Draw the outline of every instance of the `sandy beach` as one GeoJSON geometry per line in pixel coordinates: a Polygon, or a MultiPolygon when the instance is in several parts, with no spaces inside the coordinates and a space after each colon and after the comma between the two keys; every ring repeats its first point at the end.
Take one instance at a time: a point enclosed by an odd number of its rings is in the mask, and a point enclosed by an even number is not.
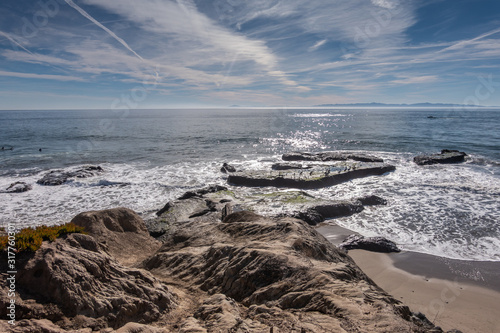
{"type": "MultiPolygon", "coordinates": [[[[349,254],[359,266],[377,285],[396,298],[408,305],[413,312],[423,312],[428,319],[445,330],[457,329],[463,332],[475,332],[488,333],[500,331],[500,281],[497,276],[500,269],[500,262],[476,262],[447,259],[429,255],[412,252],[406,252],[387,254],[358,250],[350,250],[349,254]]],[[[339,226],[324,225],[316,229],[334,244],[339,244],[345,236],[354,233],[339,226]]]]}

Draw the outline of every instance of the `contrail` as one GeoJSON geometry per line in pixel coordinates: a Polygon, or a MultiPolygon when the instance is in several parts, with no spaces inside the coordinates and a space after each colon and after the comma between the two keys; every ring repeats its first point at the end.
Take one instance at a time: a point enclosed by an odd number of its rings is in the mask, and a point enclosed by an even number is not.
{"type": "Polygon", "coordinates": [[[144,59],[138,54],[122,39],[95,19],[80,7],[73,2],[73,0],[64,0],[67,4],[76,10],[83,16],[89,20],[109,34],[112,37],[120,43],[131,52],[138,58],[144,61],[144,59]]]}
{"type": "Polygon", "coordinates": [[[454,49],[458,47],[463,46],[476,41],[495,34],[500,32],[500,28],[488,32],[481,35],[472,39],[468,40],[461,41],[448,47],[443,49],[437,52],[440,53],[445,52],[445,51],[454,49]]]}
{"type": "Polygon", "coordinates": [[[35,55],[32,52],[27,49],[8,34],[1,31],[0,30],[0,35],[4,36],[5,37],[14,44],[16,45],[28,53],[32,55],[35,55]]]}

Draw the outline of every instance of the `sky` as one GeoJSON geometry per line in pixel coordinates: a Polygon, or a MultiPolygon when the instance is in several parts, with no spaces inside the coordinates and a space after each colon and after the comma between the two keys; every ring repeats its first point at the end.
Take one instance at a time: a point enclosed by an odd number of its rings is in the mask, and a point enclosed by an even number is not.
{"type": "Polygon", "coordinates": [[[0,8],[0,109],[91,109],[256,106],[291,107],[374,102],[385,103],[445,103],[487,105],[500,105],[500,1],[496,0],[144,0],[48,0],[31,1],[1,0],[0,8]]]}

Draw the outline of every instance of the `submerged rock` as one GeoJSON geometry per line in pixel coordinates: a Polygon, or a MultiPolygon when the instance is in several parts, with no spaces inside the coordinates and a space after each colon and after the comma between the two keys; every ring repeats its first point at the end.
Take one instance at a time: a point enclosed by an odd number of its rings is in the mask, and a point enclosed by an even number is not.
{"type": "Polygon", "coordinates": [[[85,178],[92,177],[99,174],[103,172],[103,169],[99,166],[86,166],[86,167],[73,171],[67,171],[67,172],[59,170],[55,170],[51,171],[43,176],[43,177],[36,182],[41,185],[51,186],[55,186],[60,185],[66,182],[72,178],[85,178]]]}
{"type": "Polygon", "coordinates": [[[357,199],[365,206],[383,205],[387,205],[387,200],[378,196],[374,195],[368,195],[357,199]]]}
{"type": "Polygon", "coordinates": [[[297,152],[287,153],[282,155],[282,159],[285,161],[342,161],[351,160],[363,162],[383,162],[383,159],[371,155],[359,153],[354,153],[346,151],[340,151],[336,152],[323,152],[317,153],[301,152],[297,152]]]}
{"type": "Polygon", "coordinates": [[[445,164],[460,163],[465,161],[465,156],[467,156],[466,152],[461,152],[457,150],[448,150],[446,149],[441,151],[441,153],[437,154],[426,155],[422,155],[414,157],[414,162],[419,165],[445,164]]]}
{"type": "Polygon", "coordinates": [[[32,189],[32,187],[31,185],[24,182],[17,182],[13,183],[3,192],[8,193],[19,193],[26,192],[32,189]]]}
{"type": "Polygon", "coordinates": [[[383,237],[366,237],[359,235],[351,235],[342,242],[339,246],[340,249],[348,250],[357,249],[361,249],[369,251],[378,252],[388,253],[393,252],[399,252],[401,251],[394,242],[390,241],[383,237]]]}

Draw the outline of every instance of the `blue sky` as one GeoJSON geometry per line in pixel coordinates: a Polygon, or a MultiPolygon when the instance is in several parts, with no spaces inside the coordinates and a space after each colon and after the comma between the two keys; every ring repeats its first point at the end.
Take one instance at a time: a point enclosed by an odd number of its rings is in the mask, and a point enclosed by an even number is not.
{"type": "Polygon", "coordinates": [[[251,1],[237,0],[48,0],[32,1],[2,0],[0,7],[0,109],[143,108],[246,106],[308,106],[322,104],[371,102],[394,103],[418,103],[423,102],[492,105],[500,105],[500,0],[258,0],[251,1]]]}

